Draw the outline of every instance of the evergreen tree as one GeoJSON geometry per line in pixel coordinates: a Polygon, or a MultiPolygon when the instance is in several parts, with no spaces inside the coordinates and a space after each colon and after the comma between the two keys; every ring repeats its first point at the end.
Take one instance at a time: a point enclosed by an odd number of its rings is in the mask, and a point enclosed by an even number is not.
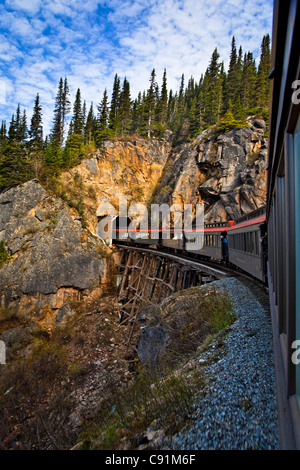
{"type": "Polygon", "coordinates": [[[225,98],[225,109],[227,110],[229,105],[229,101],[234,102],[236,89],[236,79],[237,57],[237,52],[235,38],[234,36],[232,37],[231,50],[230,59],[228,72],[227,77],[226,89],[225,98]]]}
{"type": "Polygon", "coordinates": [[[268,107],[269,103],[270,93],[270,82],[268,78],[270,72],[271,64],[270,39],[270,35],[264,36],[262,41],[261,48],[260,62],[258,67],[257,80],[257,105],[263,107],[268,107]]]}
{"type": "Polygon", "coordinates": [[[8,142],[16,141],[17,140],[16,136],[17,136],[16,126],[15,117],[13,113],[12,116],[9,126],[8,135],[8,142]]]}
{"type": "Polygon", "coordinates": [[[149,138],[153,135],[155,124],[156,101],[157,93],[156,95],[157,90],[156,75],[154,68],[151,73],[150,82],[150,86],[147,91],[145,102],[144,112],[145,124],[145,128],[148,138],[149,138]]]}
{"type": "Polygon", "coordinates": [[[159,101],[159,121],[162,126],[166,126],[167,124],[168,101],[167,80],[167,78],[166,69],[164,69],[160,96],[159,101]]]}
{"type": "Polygon", "coordinates": [[[117,74],[116,74],[114,78],[114,81],[112,94],[110,106],[109,119],[109,127],[116,135],[119,131],[119,127],[120,125],[119,118],[120,94],[121,90],[120,89],[120,80],[117,74]]]}
{"type": "Polygon", "coordinates": [[[29,133],[30,140],[29,141],[29,148],[32,150],[42,150],[43,146],[43,137],[42,114],[42,108],[40,104],[39,98],[39,94],[37,94],[34,105],[32,118],[31,119],[31,123],[29,133]]]}
{"type": "Polygon", "coordinates": [[[26,114],[21,117],[20,111],[18,105],[17,116],[17,123],[13,114],[12,116],[7,141],[0,160],[0,190],[9,188],[25,182],[33,177],[33,173],[31,165],[29,163],[27,158],[24,140],[22,140],[22,135],[21,130],[25,123],[24,118],[26,114]]]}
{"type": "Polygon", "coordinates": [[[216,47],[212,55],[210,63],[205,75],[204,80],[203,86],[205,101],[204,118],[206,125],[210,125],[216,123],[220,117],[222,98],[222,76],[220,72],[221,66],[219,62],[219,58],[220,56],[216,47]]]}
{"type": "Polygon", "coordinates": [[[73,108],[73,115],[72,119],[73,123],[73,129],[72,134],[82,135],[83,131],[84,122],[84,118],[83,111],[81,103],[81,93],[79,88],[78,88],[73,108]]]}
{"type": "Polygon", "coordinates": [[[242,78],[242,91],[241,95],[242,105],[245,111],[251,108],[256,106],[256,87],[257,73],[256,68],[255,61],[251,52],[246,53],[244,56],[242,78]]]}
{"type": "Polygon", "coordinates": [[[0,156],[3,151],[6,145],[7,141],[7,135],[6,122],[5,120],[3,121],[2,119],[2,122],[0,130],[0,156]]]}
{"type": "Polygon", "coordinates": [[[84,143],[86,144],[90,144],[93,140],[96,129],[94,112],[93,107],[93,103],[91,103],[88,115],[87,116],[86,123],[84,129],[84,143]]]}
{"type": "Polygon", "coordinates": [[[145,100],[143,100],[141,91],[140,93],[139,91],[138,96],[135,100],[134,100],[132,105],[131,122],[131,132],[133,133],[142,134],[141,130],[143,125],[144,111],[145,100]]]}
{"type": "Polygon", "coordinates": [[[69,97],[69,88],[67,83],[67,79],[64,80],[60,78],[57,95],[56,98],[54,114],[53,127],[50,135],[51,143],[60,148],[62,147],[64,139],[65,124],[66,116],[70,111],[71,107],[69,97]]]}
{"type": "Polygon", "coordinates": [[[126,134],[130,131],[131,127],[131,107],[130,90],[130,86],[128,81],[125,76],[124,80],[122,90],[120,94],[120,103],[119,108],[120,108],[119,112],[120,122],[120,130],[121,134],[126,134]]]}
{"type": "Polygon", "coordinates": [[[98,106],[97,130],[95,134],[95,141],[97,146],[100,146],[103,141],[108,139],[111,135],[111,131],[108,127],[109,108],[108,103],[108,97],[107,90],[106,87],[103,94],[103,98],[101,102],[98,106]]]}
{"type": "Polygon", "coordinates": [[[53,172],[57,173],[58,169],[64,165],[63,147],[65,128],[66,115],[70,112],[71,108],[69,97],[70,93],[66,77],[64,81],[61,77],[60,79],[56,99],[54,113],[53,126],[50,135],[50,142],[47,148],[45,156],[45,162],[47,166],[52,168],[53,172]]]}

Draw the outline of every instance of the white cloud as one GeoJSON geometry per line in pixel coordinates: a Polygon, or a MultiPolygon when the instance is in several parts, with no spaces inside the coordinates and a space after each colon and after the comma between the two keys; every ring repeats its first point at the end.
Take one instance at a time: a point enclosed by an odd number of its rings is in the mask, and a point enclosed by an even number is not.
{"type": "Polygon", "coordinates": [[[242,45],[244,52],[251,50],[259,58],[261,40],[264,34],[271,33],[272,5],[271,0],[172,0],[90,0],[12,0],[6,0],[5,4],[0,6],[0,59],[3,63],[2,74],[7,84],[7,97],[5,106],[0,104],[0,118],[9,120],[18,103],[27,109],[30,117],[36,93],[39,91],[48,133],[51,122],[59,77],[68,77],[73,102],[77,88],[81,88],[82,98],[97,105],[102,99],[104,88],[110,93],[115,73],[122,79],[126,76],[130,83],[132,99],[149,86],[150,72],[155,68],[158,84],[161,84],[163,69],[167,70],[168,87],[177,91],[182,73],[185,74],[186,84],[191,75],[198,81],[208,65],[212,52],[216,46],[227,68],[231,46],[231,37],[235,35],[237,46],[242,45]]]}

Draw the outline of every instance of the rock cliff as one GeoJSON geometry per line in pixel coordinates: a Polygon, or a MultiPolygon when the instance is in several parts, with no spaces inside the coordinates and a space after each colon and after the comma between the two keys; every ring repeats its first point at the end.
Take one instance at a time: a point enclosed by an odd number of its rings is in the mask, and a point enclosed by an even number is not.
{"type": "Polygon", "coordinates": [[[249,118],[247,122],[247,126],[240,129],[234,129],[224,134],[216,133],[213,128],[206,130],[192,143],[187,143],[180,148],[173,151],[165,165],[164,171],[153,193],[152,201],[180,204],[190,203],[194,204],[203,202],[205,209],[205,222],[216,222],[238,217],[265,204],[267,141],[265,137],[266,125],[261,119],[249,118]]]}
{"type": "Polygon", "coordinates": [[[79,215],[64,202],[54,196],[50,196],[47,192],[35,179],[20,186],[10,189],[0,195],[0,239],[4,240],[10,259],[0,267],[0,305],[4,308],[15,308],[30,317],[37,319],[43,324],[52,324],[56,322],[62,322],[72,314],[75,304],[89,299],[91,291],[101,293],[105,285],[109,283],[112,266],[110,250],[98,239],[87,230],[82,227],[79,215]]]}
{"type": "Polygon", "coordinates": [[[138,139],[129,141],[104,142],[102,148],[95,151],[79,165],[61,175],[60,180],[61,186],[60,190],[70,200],[78,198],[79,193],[82,200],[87,227],[95,234],[98,220],[96,215],[98,206],[102,203],[111,203],[118,211],[119,203],[119,197],[126,197],[129,205],[133,203],[145,203],[149,200],[157,182],[161,176],[170,151],[171,145],[167,140],[150,140],[138,139]]]}

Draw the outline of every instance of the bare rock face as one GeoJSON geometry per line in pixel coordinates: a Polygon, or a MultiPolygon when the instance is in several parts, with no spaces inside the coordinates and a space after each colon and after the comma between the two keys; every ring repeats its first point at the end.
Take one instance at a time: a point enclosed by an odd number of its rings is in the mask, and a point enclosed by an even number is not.
{"type": "Polygon", "coordinates": [[[0,195],[0,239],[4,240],[10,257],[8,261],[0,266],[0,306],[7,307],[14,307],[20,312],[36,318],[45,323],[61,322],[72,314],[72,305],[86,297],[95,289],[101,290],[110,280],[109,274],[111,269],[110,250],[98,239],[87,230],[82,228],[80,217],[61,200],[48,194],[35,179],[20,186],[11,189],[0,195]]]}
{"type": "Polygon", "coordinates": [[[170,143],[166,140],[156,140],[134,139],[126,141],[104,142],[102,148],[92,151],[90,157],[85,159],[77,166],[61,175],[60,180],[63,189],[70,198],[76,192],[81,194],[88,228],[95,233],[97,224],[97,207],[103,203],[109,203],[118,209],[120,197],[126,197],[129,206],[133,203],[147,203],[162,173],[170,151],[170,143]]]}
{"type": "Polygon", "coordinates": [[[267,140],[264,136],[266,126],[263,120],[248,118],[248,127],[232,130],[224,134],[217,134],[211,129],[206,130],[192,143],[186,144],[170,156],[154,194],[154,200],[181,205],[203,203],[205,210],[205,222],[217,222],[239,217],[265,204],[266,184],[267,140]]]}

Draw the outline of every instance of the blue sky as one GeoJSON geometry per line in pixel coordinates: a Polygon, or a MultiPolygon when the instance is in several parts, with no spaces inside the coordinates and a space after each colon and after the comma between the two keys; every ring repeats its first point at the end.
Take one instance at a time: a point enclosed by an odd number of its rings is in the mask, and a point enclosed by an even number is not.
{"type": "Polygon", "coordinates": [[[264,34],[272,34],[272,17],[273,1],[267,0],[85,0],[0,0],[0,120],[5,119],[8,124],[18,104],[26,110],[29,125],[36,93],[39,93],[43,112],[44,132],[48,133],[51,126],[55,99],[59,77],[67,77],[73,105],[77,88],[80,88],[82,97],[89,105],[92,101],[96,107],[103,97],[105,87],[110,95],[114,77],[117,72],[122,82],[125,76],[130,83],[132,99],[140,92],[148,88],[151,71],[155,68],[157,80],[160,87],[164,68],[167,70],[168,89],[178,90],[181,76],[183,72],[187,81],[192,76],[198,81],[208,66],[213,51],[216,46],[227,69],[229,59],[232,35],[236,38],[237,47],[242,46],[244,52],[253,51],[258,66],[261,41],[264,34]]]}

